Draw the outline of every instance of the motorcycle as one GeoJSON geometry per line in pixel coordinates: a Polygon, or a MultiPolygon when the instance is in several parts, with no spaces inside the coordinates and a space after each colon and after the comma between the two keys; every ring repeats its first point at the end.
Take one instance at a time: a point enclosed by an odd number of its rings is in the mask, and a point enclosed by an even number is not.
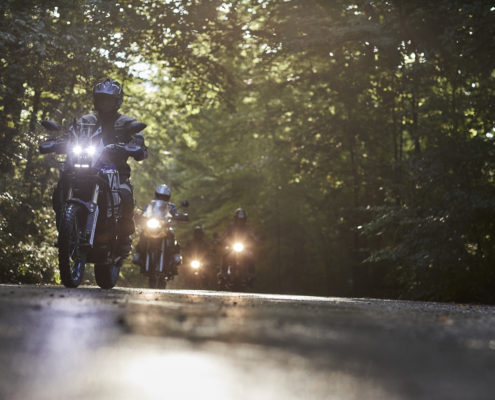
{"type": "MultiPolygon", "coordinates": [[[[180,254],[180,246],[175,237],[174,226],[174,221],[188,221],[188,216],[184,213],[180,213],[176,215],[172,215],[169,210],[168,201],[162,200],[152,200],[146,208],[142,216],[144,223],[143,237],[144,239],[144,257],[142,271],[148,278],[150,288],[166,289],[167,281],[173,280],[178,273],[178,267],[182,262],[182,258],[180,254]]],[[[188,204],[184,201],[183,205],[188,204]]]]}
{"type": "Polygon", "coordinates": [[[187,275],[188,287],[196,289],[208,289],[209,283],[209,276],[208,272],[209,268],[209,264],[207,256],[197,252],[193,252],[188,258],[188,268],[187,275]]]}
{"type": "MultiPolygon", "coordinates": [[[[86,263],[94,263],[95,282],[102,288],[107,289],[114,287],[117,282],[123,259],[118,250],[117,238],[121,208],[119,172],[109,159],[112,154],[118,153],[123,156],[132,156],[141,150],[139,146],[121,143],[104,146],[101,125],[74,122],[63,140],[48,140],[40,145],[41,154],[55,153],[68,155],[61,173],[61,181],[65,199],[57,225],[58,231],[58,256],[61,282],[67,287],[72,288],[78,287],[82,282],[86,263]]],[[[146,124],[135,121],[127,127],[128,133],[133,134],[145,129],[146,124]]],[[[61,131],[60,127],[53,121],[42,121],[42,126],[49,131],[61,131]]]]}
{"type": "Polygon", "coordinates": [[[252,254],[247,247],[244,241],[238,240],[234,240],[231,244],[226,246],[226,251],[223,271],[220,272],[218,284],[219,290],[238,291],[244,291],[252,288],[254,281],[254,265],[252,259],[252,254]]]}

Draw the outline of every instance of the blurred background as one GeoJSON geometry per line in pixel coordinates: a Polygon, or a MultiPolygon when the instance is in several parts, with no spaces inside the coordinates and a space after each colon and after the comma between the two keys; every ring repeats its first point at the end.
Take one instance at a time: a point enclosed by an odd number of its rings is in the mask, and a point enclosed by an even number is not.
{"type": "MultiPolygon", "coordinates": [[[[37,1],[3,0],[0,5],[0,282],[59,283],[55,243],[56,233],[51,197],[62,158],[39,156],[38,144],[50,137],[38,123],[46,118],[68,127],[77,117],[92,111],[92,85],[108,75],[124,85],[125,97],[121,112],[146,123],[145,137],[151,153],[147,160],[132,164],[137,213],[152,198],[155,187],[164,182],[172,188],[172,202],[189,201],[190,222],[179,226],[176,234],[183,244],[191,239],[194,226],[201,225],[209,241],[225,230],[238,206],[248,211],[248,222],[258,236],[256,292],[344,296],[363,296],[468,302],[495,302],[495,6],[489,0],[392,1],[258,0],[218,1],[81,0],[37,1]]],[[[137,268],[128,261],[121,272],[120,286],[147,286],[137,268]]],[[[86,269],[87,283],[92,283],[91,268],[86,269]]]]}

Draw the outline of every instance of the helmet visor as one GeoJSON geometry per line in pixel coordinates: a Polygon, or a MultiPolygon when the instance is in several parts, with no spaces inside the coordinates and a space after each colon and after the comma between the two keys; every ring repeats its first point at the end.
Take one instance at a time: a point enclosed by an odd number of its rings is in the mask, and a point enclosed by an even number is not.
{"type": "Polygon", "coordinates": [[[119,105],[118,103],[118,99],[111,95],[105,94],[95,94],[94,97],[94,105],[96,110],[100,112],[105,113],[111,112],[117,110],[119,105]]]}

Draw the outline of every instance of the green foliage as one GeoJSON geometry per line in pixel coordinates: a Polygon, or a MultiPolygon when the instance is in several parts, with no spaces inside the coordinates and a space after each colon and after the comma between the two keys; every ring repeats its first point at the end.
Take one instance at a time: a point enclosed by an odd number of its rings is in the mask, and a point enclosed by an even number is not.
{"type": "MultiPolygon", "coordinates": [[[[2,173],[15,174],[17,180],[1,182],[2,280],[18,281],[26,273],[11,273],[19,266],[44,265],[38,255],[50,242],[54,227],[43,223],[52,213],[42,207],[48,205],[57,167],[54,159],[41,159],[35,152],[41,134],[35,122],[46,117],[67,123],[91,106],[90,88],[94,80],[108,73],[124,82],[127,96],[122,111],[149,124],[145,132],[150,151],[150,159],[133,165],[133,181],[139,208],[148,202],[156,185],[167,182],[173,189],[173,200],[189,199],[191,223],[179,229],[179,238],[188,239],[194,225],[201,224],[209,235],[222,232],[238,206],[248,209],[249,220],[259,235],[257,290],[330,295],[384,296],[460,301],[494,301],[494,172],[495,98],[495,12],[489,2],[450,0],[408,3],[399,1],[243,0],[233,2],[188,0],[167,1],[125,0],[117,2],[79,0],[58,2],[3,2],[0,9],[0,164],[2,173]]],[[[143,285],[131,265],[123,269],[123,283],[143,285]]]]}

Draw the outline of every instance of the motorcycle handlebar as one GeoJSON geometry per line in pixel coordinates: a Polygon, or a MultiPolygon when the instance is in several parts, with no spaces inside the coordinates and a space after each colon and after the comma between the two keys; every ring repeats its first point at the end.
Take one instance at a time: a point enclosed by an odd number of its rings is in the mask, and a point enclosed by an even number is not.
{"type": "Polygon", "coordinates": [[[178,214],[173,216],[173,218],[174,220],[187,222],[189,221],[189,217],[187,213],[180,213],[178,214]]]}
{"type": "Polygon", "coordinates": [[[119,143],[121,144],[110,144],[106,146],[105,147],[105,151],[108,151],[114,153],[126,153],[130,156],[135,157],[139,157],[140,154],[144,151],[141,147],[141,146],[133,144],[125,144],[119,143]]]}
{"type": "Polygon", "coordinates": [[[66,152],[66,141],[49,140],[44,142],[39,145],[39,150],[41,154],[50,154],[48,153],[65,154],[66,152]]]}

